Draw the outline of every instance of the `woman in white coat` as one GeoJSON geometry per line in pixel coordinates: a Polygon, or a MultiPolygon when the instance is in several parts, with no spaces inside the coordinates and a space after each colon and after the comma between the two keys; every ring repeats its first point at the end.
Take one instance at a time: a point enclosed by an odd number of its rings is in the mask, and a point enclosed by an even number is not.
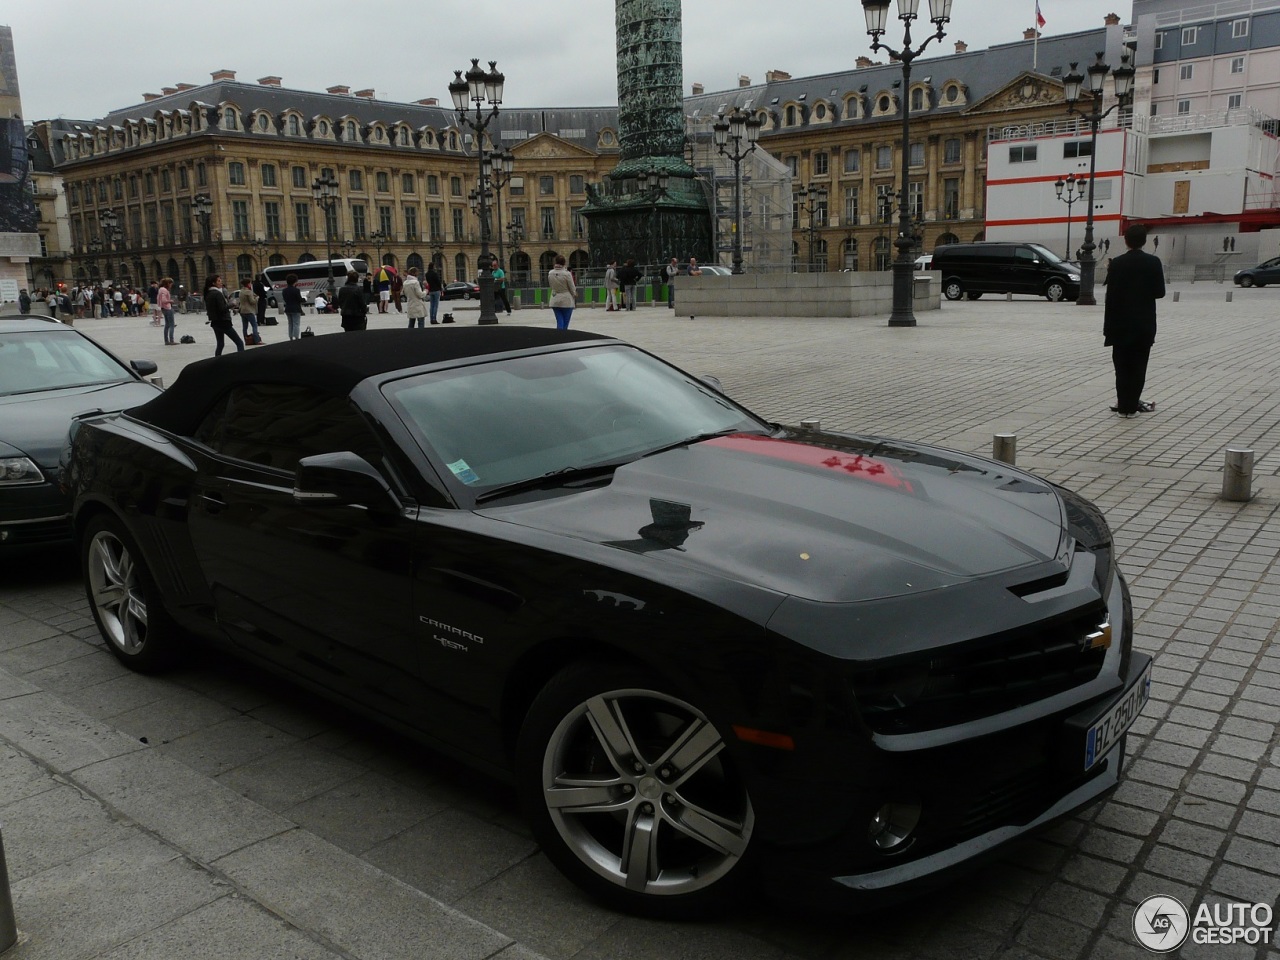
{"type": "Polygon", "coordinates": [[[548,274],[548,281],[552,294],[550,303],[556,318],[557,329],[563,330],[568,329],[573,309],[576,304],[577,288],[572,274],[566,267],[566,258],[562,255],[556,255],[554,262],[554,267],[548,274]]]}
{"type": "Polygon", "coordinates": [[[408,319],[408,327],[412,328],[416,326],[420,329],[424,329],[427,310],[426,305],[426,295],[418,278],[418,267],[411,267],[403,284],[402,295],[405,301],[405,308],[408,319]]]}

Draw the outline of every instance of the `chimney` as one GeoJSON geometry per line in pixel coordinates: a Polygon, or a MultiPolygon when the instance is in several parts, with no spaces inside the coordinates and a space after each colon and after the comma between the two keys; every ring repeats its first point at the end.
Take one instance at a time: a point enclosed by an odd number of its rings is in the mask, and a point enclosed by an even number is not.
{"type": "Polygon", "coordinates": [[[167,86],[162,88],[162,96],[169,96],[179,91],[176,87],[171,87],[167,86]]]}
{"type": "Polygon", "coordinates": [[[371,99],[369,100],[375,99],[375,90],[370,88],[355,91],[353,95],[358,98],[371,99]]]}
{"type": "Polygon", "coordinates": [[[739,88],[747,87],[751,86],[751,80],[749,76],[745,75],[739,75],[738,80],[738,84],[739,88]]]}
{"type": "Polygon", "coordinates": [[[704,94],[705,88],[703,83],[696,82],[692,84],[691,91],[691,96],[700,96],[704,94]]]}
{"type": "Polygon", "coordinates": [[[161,95],[154,93],[143,93],[142,96],[143,102],[150,102],[156,100],[161,99],[161,95]]]}
{"type": "Polygon", "coordinates": [[[1028,28],[1024,30],[1024,40],[1036,40],[1040,33],[1034,28],[1028,28]]]}
{"type": "Polygon", "coordinates": [[[212,80],[215,82],[224,81],[234,81],[236,77],[236,72],[232,70],[222,69],[211,73],[212,80]]]}
{"type": "Polygon", "coordinates": [[[282,78],[278,76],[266,76],[258,79],[258,83],[263,86],[276,87],[280,87],[282,84],[282,78]]]}
{"type": "Polygon", "coordinates": [[[863,56],[857,56],[855,63],[857,69],[864,69],[873,66],[873,62],[869,57],[863,56]]]}
{"type": "Polygon", "coordinates": [[[955,44],[955,54],[962,54],[967,52],[967,43],[963,41],[957,41],[955,44]]]}
{"type": "Polygon", "coordinates": [[[1104,19],[1105,24],[1108,26],[1117,26],[1121,24],[1121,19],[1116,13],[1109,13],[1104,19]]]}
{"type": "Polygon", "coordinates": [[[785,71],[775,69],[766,72],[766,82],[779,82],[792,79],[791,74],[785,71]]]}
{"type": "Polygon", "coordinates": [[[195,89],[196,85],[188,83],[180,83],[182,82],[176,84],[176,92],[183,92],[191,89],[195,89]]]}
{"type": "Polygon", "coordinates": [[[426,106],[439,106],[439,99],[436,97],[428,97],[415,101],[416,104],[426,106]]]}
{"type": "Polygon", "coordinates": [[[343,85],[337,85],[326,88],[326,92],[332,95],[349,96],[351,91],[349,86],[343,85]]]}

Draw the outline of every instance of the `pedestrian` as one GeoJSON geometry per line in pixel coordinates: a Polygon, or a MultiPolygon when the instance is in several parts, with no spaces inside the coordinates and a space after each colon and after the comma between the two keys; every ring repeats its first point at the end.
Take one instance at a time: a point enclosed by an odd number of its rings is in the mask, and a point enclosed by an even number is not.
{"type": "Polygon", "coordinates": [[[76,289],[74,297],[74,314],[77,319],[85,318],[86,314],[86,306],[88,302],[88,291],[86,287],[81,286],[76,289]]]}
{"type": "Polygon", "coordinates": [[[385,266],[379,266],[376,276],[377,304],[378,313],[386,313],[391,294],[391,275],[385,266]]]}
{"type": "Polygon", "coordinates": [[[341,317],[341,326],[345,332],[364,331],[367,327],[368,301],[357,271],[353,269],[347,272],[347,281],[337,292],[336,301],[341,317]]]}
{"type": "Polygon", "coordinates": [[[702,276],[702,270],[697,261],[696,258],[691,257],[689,261],[688,270],[688,276],[702,276]]]}
{"type": "Polygon", "coordinates": [[[206,313],[216,341],[215,356],[220,356],[224,348],[224,338],[229,337],[236,346],[237,352],[244,352],[244,343],[234,329],[231,313],[225,294],[221,287],[221,276],[216,274],[207,278],[203,290],[206,313]]]}
{"type": "MultiPolygon", "coordinates": [[[[269,292],[269,285],[263,281],[263,277],[260,273],[253,280],[253,292],[258,297],[256,310],[257,320],[256,331],[266,324],[269,292]]],[[[273,317],[272,324],[278,323],[273,317]]]]}
{"type": "Polygon", "coordinates": [[[21,314],[27,314],[30,312],[32,300],[28,291],[25,288],[20,290],[19,297],[19,306],[21,314]]]}
{"type": "Polygon", "coordinates": [[[248,277],[242,280],[238,304],[238,309],[242,323],[242,331],[246,345],[256,345],[262,343],[258,325],[257,310],[259,299],[253,289],[253,283],[248,277]]]}
{"type": "Polygon", "coordinates": [[[179,284],[177,288],[177,297],[180,307],[180,309],[183,314],[187,313],[187,308],[188,292],[184,285],[179,284]]]}
{"type": "Polygon", "coordinates": [[[433,262],[426,270],[425,278],[429,304],[429,319],[431,324],[437,324],[437,314],[443,288],[443,281],[433,262]]]}
{"type": "Polygon", "coordinates": [[[617,259],[608,261],[604,281],[606,296],[607,312],[612,312],[618,309],[617,303],[619,287],[617,275],[617,259]]]}
{"type": "Polygon", "coordinates": [[[299,339],[301,334],[301,321],[304,305],[302,291],[297,287],[298,277],[296,273],[291,273],[286,276],[286,286],[281,292],[283,308],[287,318],[288,336],[290,340],[299,339]]]}
{"type": "Polygon", "coordinates": [[[680,272],[677,258],[672,257],[664,270],[667,285],[668,301],[668,305],[669,309],[674,309],[675,278],[680,272]]]}
{"type": "Polygon", "coordinates": [[[1114,258],[1111,264],[1106,287],[1104,314],[1104,345],[1111,346],[1116,382],[1116,404],[1109,409],[1124,417],[1155,410],[1155,404],[1141,399],[1150,353],[1156,334],[1156,301],[1165,296],[1165,284],[1162,264],[1159,258],[1142,250],[1147,238],[1147,228],[1135,223],[1123,234],[1128,251],[1114,258]]]}
{"type": "Polygon", "coordinates": [[[58,310],[58,297],[56,289],[50,289],[45,293],[46,305],[49,311],[49,315],[55,319],[57,318],[58,310]]]}
{"type": "Polygon", "coordinates": [[[397,272],[391,271],[391,284],[390,288],[391,296],[391,300],[395,308],[396,312],[404,312],[402,309],[402,298],[404,281],[397,272]]]}
{"type": "Polygon", "coordinates": [[[642,275],[636,264],[635,260],[631,257],[617,272],[617,279],[624,292],[623,300],[625,309],[634,312],[636,299],[636,289],[642,275]]]}
{"type": "Polygon", "coordinates": [[[171,291],[174,280],[169,277],[165,277],[159,282],[157,290],[157,306],[161,313],[163,325],[164,341],[165,345],[176,345],[176,326],[171,291]]]}
{"type": "Polygon", "coordinates": [[[557,329],[562,330],[568,329],[573,309],[576,304],[577,288],[573,276],[566,267],[566,258],[562,255],[556,255],[554,262],[554,267],[548,274],[548,281],[552,294],[550,303],[556,318],[557,329]]]}
{"type": "Polygon", "coordinates": [[[492,271],[495,298],[501,301],[508,316],[512,315],[511,305],[508,298],[506,286],[506,277],[505,272],[500,264],[495,261],[495,264],[492,271]]]}
{"type": "Polygon", "coordinates": [[[157,281],[153,280],[148,286],[147,293],[147,298],[151,319],[151,326],[161,326],[163,323],[163,317],[158,304],[158,297],[159,285],[157,281]]]}
{"type": "Polygon", "coordinates": [[[427,312],[426,295],[418,278],[418,267],[409,267],[408,276],[403,282],[402,291],[405,299],[408,322],[408,328],[424,329],[424,322],[427,312]]]}

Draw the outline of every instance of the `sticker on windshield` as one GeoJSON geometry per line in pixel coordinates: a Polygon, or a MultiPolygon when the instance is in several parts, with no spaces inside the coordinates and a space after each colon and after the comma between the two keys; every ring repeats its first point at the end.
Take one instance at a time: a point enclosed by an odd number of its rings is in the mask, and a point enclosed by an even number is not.
{"type": "Polygon", "coordinates": [[[462,482],[469,485],[479,482],[479,478],[476,473],[472,470],[465,460],[461,459],[447,465],[454,475],[462,482]]]}

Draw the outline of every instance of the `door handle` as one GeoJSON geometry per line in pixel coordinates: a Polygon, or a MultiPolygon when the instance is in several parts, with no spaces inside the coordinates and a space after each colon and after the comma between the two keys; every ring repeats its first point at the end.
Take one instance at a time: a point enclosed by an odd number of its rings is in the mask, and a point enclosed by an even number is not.
{"type": "Polygon", "coordinates": [[[227,506],[226,502],[222,498],[216,494],[206,492],[202,494],[202,499],[206,505],[206,509],[209,513],[214,514],[219,512],[227,506]]]}

